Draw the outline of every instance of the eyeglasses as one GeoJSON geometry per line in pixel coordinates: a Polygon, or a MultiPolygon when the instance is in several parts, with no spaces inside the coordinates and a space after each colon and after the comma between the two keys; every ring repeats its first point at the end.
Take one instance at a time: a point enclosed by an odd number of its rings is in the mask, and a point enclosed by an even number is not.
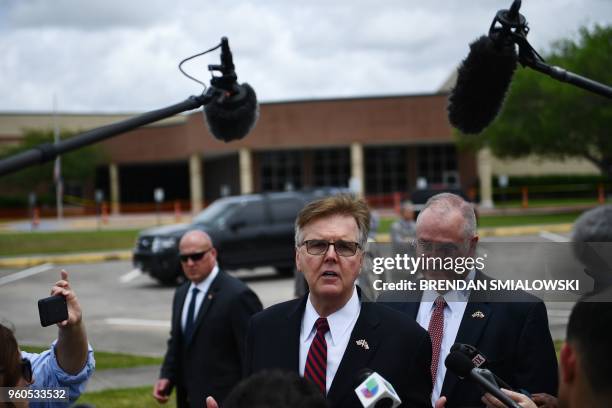
{"type": "Polygon", "coordinates": [[[21,358],[21,368],[23,379],[28,383],[32,383],[33,374],[32,371],[31,361],[25,358],[21,358]]]}
{"type": "Polygon", "coordinates": [[[347,241],[339,240],[334,242],[323,240],[314,239],[312,240],[307,240],[302,242],[300,246],[305,245],[307,253],[311,255],[321,255],[325,254],[328,250],[330,245],[333,245],[335,251],[339,256],[348,257],[355,255],[357,250],[362,247],[356,242],[347,241]]]}
{"type": "Polygon", "coordinates": [[[186,263],[190,259],[194,262],[200,261],[212,248],[208,249],[208,250],[201,252],[189,254],[180,254],[179,256],[180,260],[182,263],[186,263]]]}

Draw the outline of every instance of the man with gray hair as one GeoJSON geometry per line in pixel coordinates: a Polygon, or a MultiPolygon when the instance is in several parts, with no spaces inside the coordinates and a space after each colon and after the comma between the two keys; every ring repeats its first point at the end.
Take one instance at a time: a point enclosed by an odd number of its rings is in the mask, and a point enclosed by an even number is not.
{"type": "Polygon", "coordinates": [[[603,205],[585,212],[575,221],[572,237],[572,245],[574,253],[577,259],[584,265],[586,274],[593,278],[594,282],[593,292],[598,293],[612,286],[612,253],[609,249],[612,242],[612,205],[603,205]]]}
{"type": "MultiPolygon", "coordinates": [[[[534,392],[557,393],[557,365],[555,352],[548,325],[545,304],[538,299],[524,292],[512,292],[512,298],[505,294],[468,290],[445,289],[439,284],[435,289],[413,292],[414,297],[402,301],[395,295],[385,294],[378,299],[407,314],[429,332],[432,342],[432,362],[431,369],[433,381],[432,406],[441,397],[447,398],[446,407],[481,406],[482,391],[475,385],[462,380],[447,370],[444,361],[454,343],[469,344],[479,350],[487,359],[487,367],[514,388],[534,392]]],[[[479,238],[477,233],[475,212],[471,204],[455,194],[441,193],[430,198],[416,220],[416,255],[432,260],[428,267],[420,269],[426,283],[451,283],[463,280],[468,282],[491,280],[474,266],[463,268],[445,268],[448,259],[457,266],[459,260],[474,259],[479,238]],[[444,264],[436,262],[439,258],[444,264]]]]}

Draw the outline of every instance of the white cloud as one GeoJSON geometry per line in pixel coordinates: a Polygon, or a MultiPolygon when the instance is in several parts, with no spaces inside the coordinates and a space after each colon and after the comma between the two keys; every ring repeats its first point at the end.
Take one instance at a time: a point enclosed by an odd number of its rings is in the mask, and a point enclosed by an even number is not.
{"type": "MultiPolygon", "coordinates": [[[[473,0],[466,2],[439,0],[433,2],[353,0],[294,2],[275,0],[266,1],[220,0],[215,2],[144,0],[54,0],[4,0],[6,5],[0,12],[0,101],[0,110],[21,111],[48,111],[54,94],[58,95],[61,110],[126,112],[149,110],[172,104],[201,91],[200,86],[183,77],[175,67],[181,59],[216,45],[223,34],[229,37],[239,80],[254,85],[260,101],[434,92],[468,52],[468,43],[486,32],[496,10],[510,6],[510,0],[473,0]]],[[[531,24],[530,42],[538,50],[546,49],[552,40],[575,34],[580,24],[612,23],[612,2],[607,0],[524,1],[521,11],[531,24]]],[[[189,73],[208,81],[207,64],[218,63],[218,51],[186,66],[189,73]]]]}

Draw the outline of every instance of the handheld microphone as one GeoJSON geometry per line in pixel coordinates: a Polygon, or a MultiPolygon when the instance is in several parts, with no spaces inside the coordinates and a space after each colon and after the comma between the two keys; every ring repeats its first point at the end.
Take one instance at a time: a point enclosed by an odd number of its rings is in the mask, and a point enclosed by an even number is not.
{"type": "Polygon", "coordinates": [[[391,384],[387,381],[379,374],[368,368],[364,368],[358,372],[355,378],[355,392],[362,406],[366,408],[395,408],[401,404],[401,400],[391,384]]]}
{"type": "MultiPolygon", "coordinates": [[[[470,359],[476,368],[486,368],[487,364],[487,359],[483,353],[473,346],[468,344],[458,343],[454,343],[449,352],[458,352],[464,355],[470,359]]],[[[491,373],[494,378],[496,383],[501,387],[510,390],[515,390],[510,385],[493,373],[491,373]]]]}
{"type": "Polygon", "coordinates": [[[445,358],[445,364],[447,368],[461,379],[467,378],[469,379],[481,387],[484,391],[488,392],[494,396],[507,406],[511,408],[521,408],[518,404],[511,399],[499,389],[491,372],[488,370],[475,367],[471,360],[465,355],[458,351],[453,351],[445,358]]]}
{"type": "Polygon", "coordinates": [[[255,125],[259,115],[259,109],[255,92],[248,83],[238,84],[232,55],[227,38],[222,36],[221,43],[221,65],[209,65],[209,71],[220,71],[223,75],[211,78],[211,87],[215,93],[214,98],[204,107],[204,113],[209,130],[215,138],[227,142],[245,137],[255,125]]]}
{"type": "Polygon", "coordinates": [[[482,36],[470,44],[470,51],[468,55],[462,62],[458,70],[457,82],[449,97],[448,112],[449,121],[454,127],[467,134],[477,134],[486,128],[494,119],[501,110],[506,94],[517,66],[518,57],[514,41],[516,35],[524,36],[528,31],[526,20],[518,11],[521,4],[521,0],[514,0],[510,10],[500,10],[492,22],[488,36],[482,36]]]}

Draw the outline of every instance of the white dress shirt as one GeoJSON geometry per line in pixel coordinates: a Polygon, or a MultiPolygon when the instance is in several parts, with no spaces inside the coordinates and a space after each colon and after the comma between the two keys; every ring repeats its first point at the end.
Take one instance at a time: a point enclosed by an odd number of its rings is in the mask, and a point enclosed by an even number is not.
{"type": "MultiPolygon", "coordinates": [[[[360,313],[361,306],[356,288],[354,288],[352,296],[346,304],[340,309],[327,317],[327,319],[330,329],[325,335],[327,346],[326,392],[329,392],[330,387],[337,371],[348,344],[352,332],[360,313]]],[[[303,376],[305,368],[308,352],[316,333],[315,322],[320,317],[313,306],[309,295],[306,304],[304,315],[302,320],[300,336],[299,367],[301,376],[303,376]]]]}
{"type": "MultiPolygon", "coordinates": [[[[444,310],[444,321],[443,336],[440,348],[440,352],[436,377],[433,383],[432,402],[432,406],[435,406],[435,402],[440,396],[446,372],[447,371],[444,362],[450,351],[451,346],[455,343],[456,338],[462,318],[466,308],[470,293],[469,289],[462,291],[449,291],[443,295],[446,302],[444,310]]],[[[440,295],[437,291],[424,291],[417,315],[417,322],[427,331],[435,307],[434,302],[436,298],[440,295]]],[[[475,270],[471,270],[466,278],[466,281],[472,281],[475,277],[475,270]]]]}
{"type": "Polygon", "coordinates": [[[181,327],[184,332],[185,329],[189,305],[191,301],[192,295],[192,290],[194,287],[199,289],[196,299],[194,314],[194,321],[196,320],[201,306],[210,286],[218,274],[219,270],[218,266],[216,264],[211,272],[204,280],[197,284],[195,284],[192,282],[188,289],[187,295],[184,302],[182,311],[181,320],[181,327]]]}

